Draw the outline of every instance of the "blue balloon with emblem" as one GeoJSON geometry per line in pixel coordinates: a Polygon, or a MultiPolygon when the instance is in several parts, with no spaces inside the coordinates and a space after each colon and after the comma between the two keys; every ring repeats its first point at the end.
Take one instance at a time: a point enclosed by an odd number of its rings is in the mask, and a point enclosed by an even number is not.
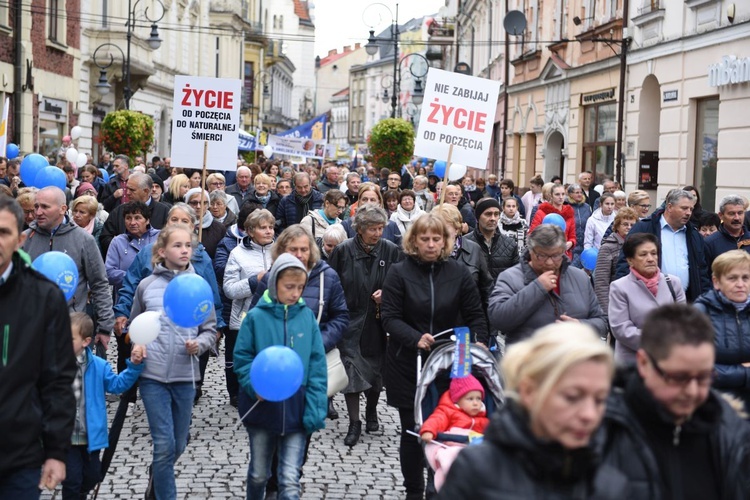
{"type": "Polygon", "coordinates": [[[168,318],[176,325],[187,328],[195,327],[202,324],[210,315],[214,307],[212,290],[207,281],[199,275],[190,273],[191,274],[181,274],[170,281],[166,288],[163,299],[163,307],[168,318]]]}
{"type": "Polygon", "coordinates": [[[32,267],[52,281],[61,289],[67,301],[70,301],[74,296],[79,280],[79,275],[77,267],[74,261],[70,256],[63,252],[57,251],[49,251],[38,256],[32,263],[32,267]]]}

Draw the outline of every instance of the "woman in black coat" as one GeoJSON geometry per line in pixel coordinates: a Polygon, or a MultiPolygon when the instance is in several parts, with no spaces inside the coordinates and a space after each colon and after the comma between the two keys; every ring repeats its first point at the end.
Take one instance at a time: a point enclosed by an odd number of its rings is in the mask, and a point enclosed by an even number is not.
{"type": "Polygon", "coordinates": [[[488,328],[478,289],[466,265],[449,258],[452,249],[448,230],[441,217],[430,213],[417,219],[407,233],[404,242],[404,250],[408,258],[392,266],[383,285],[381,311],[383,326],[390,336],[386,352],[385,384],[387,388],[387,402],[398,409],[401,424],[400,461],[407,498],[422,498],[424,491],[424,457],[418,440],[405,432],[414,430],[414,401],[416,389],[416,359],[419,351],[428,352],[435,341],[432,334],[459,326],[468,326],[475,341],[488,343],[488,328]]]}
{"type": "Polygon", "coordinates": [[[451,467],[438,496],[442,499],[578,499],[597,500],[631,498],[626,477],[613,467],[600,465],[604,442],[600,424],[604,415],[614,367],[611,351],[590,327],[577,323],[563,323],[544,327],[532,337],[510,347],[503,361],[502,368],[508,399],[507,404],[495,413],[481,443],[462,450],[451,467]]]}
{"type": "Polygon", "coordinates": [[[361,434],[362,426],[359,415],[360,393],[366,392],[366,432],[376,432],[379,428],[377,406],[382,386],[382,375],[385,359],[386,336],[380,320],[380,307],[383,282],[391,265],[398,261],[400,252],[395,244],[382,238],[383,229],[389,220],[385,210],[374,204],[366,204],[358,209],[353,221],[356,236],[341,243],[334,250],[328,261],[329,265],[339,274],[349,310],[349,326],[338,346],[349,380],[347,387],[343,390],[350,422],[344,442],[347,446],[355,446],[361,434]]]}

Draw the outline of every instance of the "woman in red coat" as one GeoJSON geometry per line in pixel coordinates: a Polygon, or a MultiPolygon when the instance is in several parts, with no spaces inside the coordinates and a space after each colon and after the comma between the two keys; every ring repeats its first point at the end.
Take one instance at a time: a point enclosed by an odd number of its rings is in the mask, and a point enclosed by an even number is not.
{"type": "Polygon", "coordinates": [[[565,188],[562,186],[555,186],[552,190],[551,201],[540,204],[536,213],[530,225],[529,232],[530,234],[538,225],[542,224],[545,216],[551,214],[556,214],[560,215],[564,218],[566,225],[565,233],[566,239],[566,255],[572,260],[572,249],[576,244],[575,216],[572,207],[564,204],[565,198],[565,188]]]}

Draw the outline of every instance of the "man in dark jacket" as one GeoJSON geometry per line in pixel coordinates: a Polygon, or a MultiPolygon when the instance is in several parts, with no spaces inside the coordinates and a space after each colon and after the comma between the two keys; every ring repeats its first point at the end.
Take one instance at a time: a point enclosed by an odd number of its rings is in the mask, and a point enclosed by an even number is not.
{"type": "MultiPolygon", "coordinates": [[[[709,269],[706,264],[704,242],[702,236],[689,222],[695,200],[691,193],[680,189],[673,189],[666,195],[664,211],[658,210],[650,217],[637,222],[629,234],[644,232],[654,234],[660,242],[660,251],[659,266],[662,272],[678,276],[685,289],[687,301],[692,302],[711,288],[709,269]]],[[[623,252],[621,251],[616,270],[616,279],[623,277],[630,271],[623,252]]]]}
{"type": "Polygon", "coordinates": [[[319,209],[323,207],[323,196],[317,190],[313,190],[309,174],[305,172],[300,172],[294,175],[294,192],[282,198],[277,209],[276,216],[276,230],[278,234],[291,225],[298,224],[307,213],[311,210],[319,209]]]}
{"type": "Polygon", "coordinates": [[[515,241],[501,234],[497,229],[501,211],[499,202],[493,198],[482,198],[477,203],[475,209],[477,224],[476,229],[465,236],[466,239],[478,244],[481,248],[494,283],[498,275],[505,270],[519,263],[518,247],[515,241]]]}
{"type": "Polygon", "coordinates": [[[475,230],[477,223],[473,208],[464,196],[464,187],[458,182],[453,182],[444,187],[445,191],[445,202],[456,206],[460,212],[464,222],[464,226],[462,230],[463,235],[475,230]]]}
{"type": "MultiPolygon", "coordinates": [[[[151,226],[156,229],[162,229],[166,223],[169,211],[169,206],[161,202],[154,202],[151,197],[151,192],[154,182],[151,176],[139,172],[135,172],[128,177],[126,187],[130,201],[136,201],[144,203],[150,207],[150,217],[149,222],[151,226]]],[[[123,213],[123,205],[119,205],[110,213],[100,235],[99,240],[103,258],[106,260],[107,252],[111,242],[115,236],[126,233],[125,217],[123,213]]]]}
{"type": "Polygon", "coordinates": [[[338,167],[334,164],[329,164],[324,171],[324,176],[322,180],[318,183],[317,187],[319,192],[323,194],[332,189],[339,189],[340,185],[339,180],[340,172],[338,167]]]}
{"type": "Polygon", "coordinates": [[[242,205],[253,192],[252,181],[252,172],[248,167],[244,166],[237,167],[236,178],[236,183],[226,187],[225,193],[234,197],[237,202],[237,206],[241,207],[242,205]]]}
{"type": "Polygon", "coordinates": [[[11,198],[0,195],[0,327],[4,336],[0,369],[0,498],[38,498],[40,486],[53,490],[65,477],[65,462],[76,411],[75,399],[72,386],[76,370],[76,364],[72,346],[70,321],[65,299],[59,288],[42,275],[31,268],[29,256],[19,250],[25,238],[22,232],[24,217],[20,205],[11,198]]]}
{"type": "Polygon", "coordinates": [[[642,328],[641,346],[636,355],[636,368],[625,374],[623,388],[614,390],[609,398],[604,423],[608,436],[603,458],[605,463],[615,466],[627,476],[632,489],[631,498],[646,499],[674,498],[685,499],[750,499],[750,483],[747,472],[750,461],[750,429],[723,397],[711,390],[715,353],[713,328],[708,318],[690,305],[674,304],[656,309],[649,314],[642,328]]]}
{"type": "Polygon", "coordinates": [[[579,184],[585,197],[585,201],[591,206],[592,210],[594,209],[594,205],[596,201],[600,195],[594,188],[593,183],[593,176],[591,172],[587,171],[584,171],[579,174],[579,184]]]}
{"type": "Polygon", "coordinates": [[[707,267],[710,270],[714,260],[721,254],[731,250],[742,249],[750,252],[750,231],[743,226],[744,210],[744,203],[743,199],[736,195],[727,195],[721,201],[719,207],[719,215],[721,219],[721,224],[717,232],[716,232],[705,238],[707,267]]]}
{"type": "Polygon", "coordinates": [[[130,201],[126,186],[127,181],[130,173],[130,160],[128,156],[124,155],[117,155],[113,162],[114,175],[111,176],[109,181],[100,192],[98,201],[103,204],[105,211],[112,212],[116,206],[126,203],[130,201]]]}

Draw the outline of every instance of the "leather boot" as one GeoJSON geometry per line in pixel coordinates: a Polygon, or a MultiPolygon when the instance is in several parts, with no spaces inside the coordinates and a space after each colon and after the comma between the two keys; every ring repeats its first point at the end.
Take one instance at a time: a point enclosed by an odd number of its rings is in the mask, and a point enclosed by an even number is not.
{"type": "Polygon", "coordinates": [[[350,422],[347,434],[344,440],[344,444],[347,446],[352,447],[356,445],[361,435],[362,425],[362,421],[357,421],[355,422],[350,422]]]}
{"type": "Polygon", "coordinates": [[[337,420],[339,416],[333,404],[332,399],[333,398],[328,398],[328,403],[327,418],[331,420],[337,420]]]}
{"type": "Polygon", "coordinates": [[[379,430],[379,423],[377,414],[374,410],[373,412],[366,412],[366,424],[365,429],[367,433],[376,432],[379,430]]]}

